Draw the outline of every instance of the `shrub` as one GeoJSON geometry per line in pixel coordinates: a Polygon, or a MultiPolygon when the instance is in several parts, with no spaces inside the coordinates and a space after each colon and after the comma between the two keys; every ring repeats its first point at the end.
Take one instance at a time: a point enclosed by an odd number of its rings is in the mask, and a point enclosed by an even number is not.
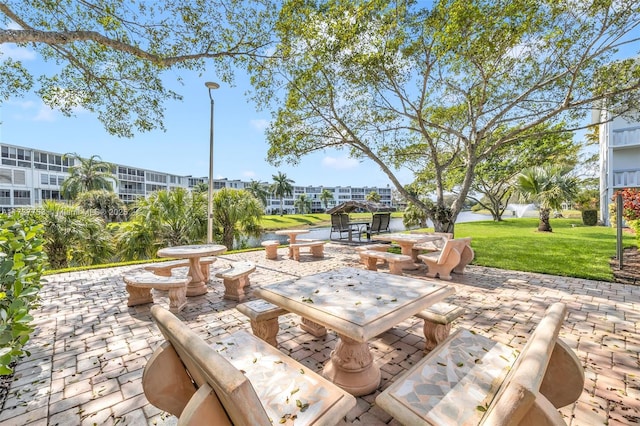
{"type": "Polygon", "coordinates": [[[7,375],[12,373],[10,366],[13,361],[29,352],[23,349],[34,329],[30,323],[33,319],[29,313],[31,309],[35,307],[38,301],[38,294],[41,287],[40,280],[46,260],[46,256],[43,250],[43,227],[35,222],[23,219],[17,213],[12,215],[0,214],[0,375],[7,375]]]}
{"type": "Polygon", "coordinates": [[[591,226],[595,226],[597,223],[597,210],[584,210],[580,213],[582,213],[582,220],[584,225],[591,226]]]}

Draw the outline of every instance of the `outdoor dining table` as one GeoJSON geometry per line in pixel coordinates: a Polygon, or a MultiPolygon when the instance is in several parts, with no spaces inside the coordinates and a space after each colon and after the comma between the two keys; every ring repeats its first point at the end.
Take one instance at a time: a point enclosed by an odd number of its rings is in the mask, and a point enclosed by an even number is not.
{"type": "Polygon", "coordinates": [[[216,244],[203,244],[199,245],[187,245],[168,247],[158,250],[157,257],[165,257],[187,259],[189,260],[189,266],[188,275],[193,278],[187,287],[187,296],[197,296],[207,293],[207,289],[204,276],[201,270],[200,259],[201,257],[218,255],[223,253],[227,250],[227,246],[216,244]]]}
{"type": "Polygon", "coordinates": [[[371,394],[379,385],[381,376],[379,367],[375,365],[368,343],[371,339],[455,292],[454,288],[433,279],[420,279],[349,267],[347,267],[263,286],[253,291],[255,295],[276,305],[336,332],[339,338],[336,345],[323,369],[323,376],[355,396],[371,394]]]}
{"type": "Polygon", "coordinates": [[[417,257],[417,253],[413,249],[414,245],[419,243],[431,241],[438,241],[443,238],[440,236],[425,234],[416,234],[394,233],[388,234],[378,234],[371,237],[375,240],[393,242],[397,243],[400,248],[403,255],[411,256],[413,260],[413,265],[409,265],[402,269],[417,269],[421,263],[417,257]]]}
{"type": "MultiPolygon", "coordinates": [[[[311,232],[307,229],[282,229],[284,230],[279,230],[275,231],[276,236],[277,235],[287,235],[289,238],[289,244],[292,244],[296,242],[297,235],[304,234],[311,232]]],[[[292,250],[290,246],[289,249],[289,257],[292,257],[292,250]]]]}

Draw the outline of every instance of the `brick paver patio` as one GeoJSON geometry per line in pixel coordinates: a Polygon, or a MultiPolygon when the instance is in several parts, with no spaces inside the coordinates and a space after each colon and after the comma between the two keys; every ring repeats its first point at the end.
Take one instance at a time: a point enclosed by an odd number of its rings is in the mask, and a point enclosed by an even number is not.
{"type": "MultiPolygon", "coordinates": [[[[162,339],[149,314],[149,304],[128,309],[122,274],[141,267],[134,266],[46,276],[41,307],[34,312],[37,328],[28,346],[32,356],[19,363],[8,397],[0,414],[0,425],[141,425],[176,424],[176,418],[160,411],[147,402],[142,392],[141,378],[144,365],[162,339]]],[[[568,425],[615,425],[640,423],[640,287],[619,284],[470,266],[464,276],[455,275],[452,284],[458,292],[448,301],[468,308],[466,314],[454,323],[454,327],[466,327],[488,337],[521,349],[547,306],[557,300],[568,305],[568,314],[560,335],[575,351],[585,366],[585,387],[579,402],[561,410],[568,425]]],[[[373,403],[377,393],[422,357],[422,321],[411,318],[376,338],[371,344],[382,371],[382,382],[378,392],[359,398],[356,406],[345,419],[336,419],[337,423],[364,425],[398,424],[373,403]]],[[[280,260],[266,260],[263,251],[221,256],[212,269],[223,268],[234,260],[251,260],[259,265],[251,277],[252,287],[344,266],[355,266],[359,258],[350,247],[327,243],[324,260],[303,255],[301,263],[289,260],[284,249],[279,249],[280,260]]],[[[235,309],[236,302],[221,299],[224,289],[220,279],[212,278],[207,295],[189,298],[189,304],[178,316],[209,342],[238,329],[250,329],[247,319],[235,309]]],[[[324,338],[315,338],[297,328],[298,316],[288,315],[280,318],[279,349],[313,369],[320,370],[337,340],[332,331],[324,338]]],[[[168,308],[168,299],[155,294],[156,303],[168,308]]]]}

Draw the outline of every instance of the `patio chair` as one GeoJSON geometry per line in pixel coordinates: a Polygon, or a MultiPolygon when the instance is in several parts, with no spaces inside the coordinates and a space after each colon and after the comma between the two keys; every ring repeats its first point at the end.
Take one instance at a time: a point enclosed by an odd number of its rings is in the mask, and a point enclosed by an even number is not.
{"type": "Polygon", "coordinates": [[[349,235],[352,231],[351,227],[349,224],[349,215],[345,213],[331,214],[331,224],[330,239],[334,239],[332,235],[333,235],[334,231],[338,233],[338,239],[348,238],[349,235]],[[347,236],[343,237],[346,232],[347,236]]]}

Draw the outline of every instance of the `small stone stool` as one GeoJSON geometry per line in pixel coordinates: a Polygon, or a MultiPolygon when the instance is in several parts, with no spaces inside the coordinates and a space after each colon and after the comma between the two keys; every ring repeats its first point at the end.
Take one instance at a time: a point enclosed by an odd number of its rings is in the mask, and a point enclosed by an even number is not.
{"type": "Polygon", "coordinates": [[[266,240],[261,242],[261,246],[265,247],[265,257],[268,259],[273,260],[277,260],[277,249],[280,244],[281,243],[277,240],[266,240]]]}
{"type": "Polygon", "coordinates": [[[452,322],[459,317],[464,314],[465,310],[463,307],[459,307],[455,305],[444,302],[439,302],[422,311],[414,316],[424,320],[424,324],[423,329],[425,337],[425,343],[424,352],[428,353],[449,336],[452,322]]]}
{"type": "Polygon", "coordinates": [[[288,311],[262,299],[256,299],[236,306],[237,310],[245,315],[249,318],[253,334],[276,348],[277,342],[276,336],[279,329],[278,317],[288,313],[288,311]]]}

